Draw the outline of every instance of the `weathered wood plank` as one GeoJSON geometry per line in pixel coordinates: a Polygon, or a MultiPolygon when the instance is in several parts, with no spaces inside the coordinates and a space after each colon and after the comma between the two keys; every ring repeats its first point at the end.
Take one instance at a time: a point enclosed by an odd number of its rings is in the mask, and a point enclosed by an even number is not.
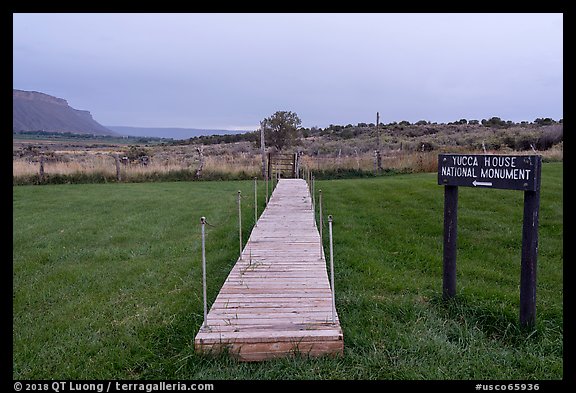
{"type": "Polygon", "coordinates": [[[305,356],[338,355],[343,354],[343,336],[337,315],[334,323],[332,319],[331,291],[324,257],[319,251],[320,236],[313,221],[313,213],[310,206],[311,200],[305,180],[281,178],[269,202],[253,230],[242,253],[242,258],[237,261],[212,305],[207,318],[207,326],[200,329],[195,339],[195,350],[206,353],[228,350],[230,354],[244,361],[259,361],[282,356],[293,356],[298,353],[305,356]]]}
{"type": "Polygon", "coordinates": [[[340,342],[336,341],[328,342],[302,341],[297,343],[285,342],[263,343],[246,343],[216,344],[206,345],[206,351],[219,352],[226,349],[232,356],[242,361],[261,361],[277,357],[295,356],[312,357],[327,355],[343,355],[343,348],[340,342]]]}
{"type": "Polygon", "coordinates": [[[332,328],[328,328],[315,330],[296,330],[274,331],[260,331],[238,332],[202,332],[202,336],[196,339],[202,344],[209,344],[229,342],[232,343],[239,343],[244,342],[248,343],[269,342],[293,342],[306,339],[308,341],[335,341],[342,340],[342,334],[341,329],[332,328]]]}

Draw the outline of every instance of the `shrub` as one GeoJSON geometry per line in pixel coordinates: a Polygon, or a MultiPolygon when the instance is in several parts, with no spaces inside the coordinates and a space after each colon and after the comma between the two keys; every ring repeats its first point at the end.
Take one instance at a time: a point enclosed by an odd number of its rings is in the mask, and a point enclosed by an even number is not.
{"type": "Polygon", "coordinates": [[[554,145],[563,141],[563,127],[558,127],[547,127],[544,131],[538,138],[535,145],[538,150],[548,150],[554,145]]]}

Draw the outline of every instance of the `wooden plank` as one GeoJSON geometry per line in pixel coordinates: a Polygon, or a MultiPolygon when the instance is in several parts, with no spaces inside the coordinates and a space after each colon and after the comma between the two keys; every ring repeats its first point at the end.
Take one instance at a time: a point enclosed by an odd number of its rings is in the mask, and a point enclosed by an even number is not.
{"type": "Polygon", "coordinates": [[[234,316],[237,315],[243,315],[252,316],[253,312],[272,314],[276,314],[282,312],[283,309],[285,313],[297,313],[320,312],[331,312],[331,304],[327,303],[320,305],[313,305],[298,307],[273,307],[259,305],[255,307],[229,307],[231,306],[225,307],[224,305],[211,308],[211,314],[215,316],[228,315],[234,316]]]}
{"type": "MultiPolygon", "coordinates": [[[[285,312],[279,311],[273,311],[268,309],[264,310],[244,310],[232,309],[228,310],[220,309],[211,309],[208,319],[209,321],[212,317],[220,319],[232,319],[236,320],[245,319],[288,318],[294,318],[300,320],[305,318],[310,319],[323,320],[326,315],[331,312],[331,307],[326,310],[308,310],[298,309],[290,311],[286,310],[285,312]]],[[[331,320],[331,313],[330,315],[329,314],[331,320]]]]}
{"type": "Polygon", "coordinates": [[[331,342],[325,342],[305,341],[294,343],[285,342],[265,343],[243,343],[221,344],[214,344],[205,347],[207,351],[219,352],[225,350],[234,357],[242,361],[261,361],[281,357],[292,356],[315,357],[326,355],[330,355],[334,356],[343,354],[343,347],[340,342],[335,341],[331,342]]]}
{"type": "Polygon", "coordinates": [[[262,294],[242,293],[241,297],[235,296],[222,296],[222,291],[218,296],[215,301],[228,298],[239,298],[243,299],[256,298],[267,298],[280,299],[287,298],[294,299],[295,302],[297,302],[301,299],[308,299],[313,298],[322,299],[326,299],[325,294],[317,292],[315,293],[305,293],[299,292],[295,294],[281,293],[274,293],[262,294]]]}
{"type": "Polygon", "coordinates": [[[299,353],[305,356],[339,355],[343,354],[343,336],[338,317],[332,322],[331,293],[324,256],[318,252],[320,237],[313,220],[314,216],[310,206],[311,200],[306,182],[300,179],[281,179],[242,252],[243,258],[237,261],[212,305],[206,321],[208,325],[201,328],[195,338],[195,349],[200,352],[211,353],[225,350],[242,361],[259,361],[282,356],[294,356],[299,353]]]}
{"type": "Polygon", "coordinates": [[[256,298],[252,298],[253,302],[247,302],[247,299],[238,298],[236,299],[230,299],[220,300],[212,304],[212,308],[223,307],[228,307],[249,308],[254,307],[259,308],[269,307],[273,308],[280,307],[286,307],[294,304],[295,303],[302,304],[303,307],[309,307],[330,305],[330,301],[323,299],[308,299],[304,298],[300,300],[295,300],[291,298],[287,300],[274,298],[266,298],[260,299],[256,298]]]}
{"type": "Polygon", "coordinates": [[[197,337],[198,344],[209,344],[229,342],[244,342],[248,343],[269,342],[292,342],[305,339],[308,341],[335,341],[342,340],[342,334],[341,329],[327,328],[322,330],[266,331],[234,332],[204,332],[202,328],[197,337]]]}

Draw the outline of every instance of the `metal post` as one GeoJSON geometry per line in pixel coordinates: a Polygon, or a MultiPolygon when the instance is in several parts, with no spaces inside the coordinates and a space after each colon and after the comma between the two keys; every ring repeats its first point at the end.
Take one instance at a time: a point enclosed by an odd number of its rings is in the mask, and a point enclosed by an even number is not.
{"type": "Polygon", "coordinates": [[[312,176],[312,208],[315,214],[315,178],[316,177],[312,176]]]}
{"type": "Polygon", "coordinates": [[[320,244],[320,259],[322,258],[323,254],[323,238],[322,234],[323,230],[322,205],[322,191],[320,188],[319,193],[319,224],[320,244]]]}
{"type": "MultiPolygon", "coordinates": [[[[308,178],[308,183],[307,183],[309,194],[311,194],[311,187],[312,183],[311,181],[312,175],[312,171],[309,171],[308,178]]],[[[311,204],[312,206],[312,202],[311,200],[311,204]]]]}
{"type": "Polygon", "coordinates": [[[332,227],[332,222],[333,220],[332,215],[328,215],[329,230],[329,234],[330,256],[330,270],[331,278],[332,300],[332,322],[335,323],[336,321],[335,297],[334,276],[333,252],[332,227]]]}
{"type": "Polygon", "coordinates": [[[238,203],[239,223],[239,240],[240,260],[242,260],[242,227],[241,208],[241,192],[239,189],[238,194],[238,203]]]}
{"type": "Polygon", "coordinates": [[[267,171],[266,175],[269,180],[273,180],[271,179],[272,167],[272,155],[271,153],[267,153],[267,171]]]}
{"type": "Polygon", "coordinates": [[[316,226],[316,220],[315,216],[316,216],[315,208],[315,204],[314,185],[314,175],[312,178],[312,186],[311,203],[311,207],[313,214],[313,225],[316,226]]]}
{"type": "Polygon", "coordinates": [[[255,196],[254,208],[255,220],[254,227],[257,227],[257,177],[254,177],[254,198],[255,196]]]}
{"type": "Polygon", "coordinates": [[[295,154],[294,152],[294,159],[293,172],[294,178],[298,179],[299,177],[299,155],[297,151],[295,154]]]}
{"type": "Polygon", "coordinates": [[[445,186],[444,215],[444,234],[443,257],[443,299],[453,298],[456,294],[456,262],[457,228],[458,193],[458,186],[445,186]]]}
{"type": "Polygon", "coordinates": [[[204,316],[203,327],[207,327],[207,306],[206,283],[206,271],[205,248],[205,227],[206,221],[205,217],[201,217],[200,222],[201,222],[202,244],[202,263],[203,285],[203,298],[204,316]]]}
{"type": "Polygon", "coordinates": [[[312,180],[314,176],[313,177],[313,173],[311,170],[310,178],[309,189],[311,194],[312,194],[312,190],[313,180],[312,180]]]}

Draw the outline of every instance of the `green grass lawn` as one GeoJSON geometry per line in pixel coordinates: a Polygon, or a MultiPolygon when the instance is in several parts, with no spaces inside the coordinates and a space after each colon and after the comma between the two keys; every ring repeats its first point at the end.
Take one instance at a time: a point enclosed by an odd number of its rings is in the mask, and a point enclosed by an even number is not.
{"type": "MultiPolygon", "coordinates": [[[[562,163],[548,163],[542,169],[536,329],[530,332],[518,328],[521,235],[523,194],[517,191],[460,188],[457,297],[447,304],[441,300],[442,272],[443,187],[436,185],[436,174],[397,175],[370,179],[318,181],[315,188],[323,190],[324,214],[333,214],[337,307],[344,332],[345,354],[343,358],[291,358],[259,363],[239,363],[225,356],[213,358],[196,355],[193,348],[194,337],[202,322],[200,239],[199,217],[204,215],[213,226],[207,228],[208,298],[213,301],[238,255],[236,190],[242,190],[244,235],[246,241],[253,222],[253,183],[249,181],[23,186],[13,187],[13,378],[18,379],[376,379],[561,379],[563,375],[563,252],[562,163]]],[[[263,207],[264,189],[260,187],[259,200],[263,207]]]]}

